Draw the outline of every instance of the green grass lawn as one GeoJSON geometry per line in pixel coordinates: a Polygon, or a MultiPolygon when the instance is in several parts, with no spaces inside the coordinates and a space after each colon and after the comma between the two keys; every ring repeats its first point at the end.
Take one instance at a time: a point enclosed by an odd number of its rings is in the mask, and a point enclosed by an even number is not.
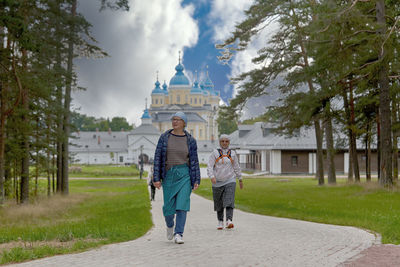
{"type": "MultiPolygon", "coordinates": [[[[70,168],[69,175],[70,177],[99,178],[122,177],[139,177],[140,172],[135,165],[126,166],[116,165],[72,165],[70,168]]],[[[147,177],[147,173],[145,170],[142,177],[147,177]]]]}
{"type": "MultiPolygon", "coordinates": [[[[365,229],[369,229],[382,235],[382,243],[400,244],[400,193],[398,189],[391,191],[381,188],[375,183],[348,184],[343,180],[336,186],[317,186],[316,180],[309,178],[272,179],[244,179],[244,189],[240,190],[238,186],[236,192],[236,208],[252,213],[297,219],[330,224],[354,226],[365,229]]],[[[209,179],[203,179],[200,187],[196,193],[212,200],[211,185],[209,179]]]]}
{"type": "Polygon", "coordinates": [[[70,180],[70,193],[68,197],[55,196],[48,199],[43,199],[36,204],[22,205],[8,204],[0,208],[0,264],[29,260],[52,255],[75,252],[105,244],[133,240],[145,234],[152,226],[149,197],[146,182],[138,180],[92,180],[70,180]]]}

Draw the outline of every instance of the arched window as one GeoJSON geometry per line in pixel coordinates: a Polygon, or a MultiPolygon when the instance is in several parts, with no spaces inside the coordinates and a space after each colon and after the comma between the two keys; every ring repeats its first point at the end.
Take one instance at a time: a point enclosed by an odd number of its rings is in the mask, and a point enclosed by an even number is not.
{"type": "Polygon", "coordinates": [[[197,104],[197,98],[194,98],[194,104],[197,104]]]}
{"type": "Polygon", "coordinates": [[[156,99],[156,104],[158,104],[158,99],[156,99]]]}

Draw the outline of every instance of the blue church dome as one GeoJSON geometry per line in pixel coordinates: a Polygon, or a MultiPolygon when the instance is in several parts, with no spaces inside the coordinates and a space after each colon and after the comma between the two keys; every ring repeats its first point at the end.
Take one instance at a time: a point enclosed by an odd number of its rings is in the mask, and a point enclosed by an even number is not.
{"type": "Polygon", "coordinates": [[[150,119],[151,117],[149,114],[147,107],[144,111],[143,115],[142,115],[141,119],[150,119]]]}
{"type": "Polygon", "coordinates": [[[199,86],[199,82],[197,80],[197,70],[196,72],[196,79],[194,83],[193,84],[192,88],[190,92],[192,94],[202,94],[203,92],[203,91],[199,86]]]}
{"type": "Polygon", "coordinates": [[[155,84],[155,88],[152,90],[152,94],[164,94],[164,91],[161,89],[160,84],[158,80],[158,78],[155,84]]]}
{"type": "Polygon", "coordinates": [[[202,81],[203,89],[210,90],[208,91],[213,91],[214,87],[214,85],[210,78],[209,77],[208,72],[207,70],[207,75],[205,79],[202,81]]]}
{"type": "Polygon", "coordinates": [[[171,79],[169,85],[169,86],[178,85],[186,85],[190,86],[190,82],[189,80],[183,72],[184,68],[182,64],[179,61],[179,64],[175,67],[176,73],[171,79]]]}
{"type": "Polygon", "coordinates": [[[190,92],[192,94],[201,94],[203,93],[202,89],[199,86],[198,82],[196,81],[195,81],[190,92]]]}
{"type": "Polygon", "coordinates": [[[163,91],[165,95],[168,95],[167,85],[165,81],[164,82],[163,86],[162,84],[163,91]]]}

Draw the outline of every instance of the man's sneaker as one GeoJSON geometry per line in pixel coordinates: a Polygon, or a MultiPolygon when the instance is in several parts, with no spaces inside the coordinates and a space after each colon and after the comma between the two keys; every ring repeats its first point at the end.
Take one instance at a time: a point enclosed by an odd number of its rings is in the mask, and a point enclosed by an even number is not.
{"type": "Polygon", "coordinates": [[[181,235],[179,234],[175,234],[175,239],[174,237],[175,243],[179,244],[183,244],[184,242],[184,241],[181,235]]]}
{"type": "Polygon", "coordinates": [[[234,225],[231,220],[228,220],[226,224],[226,228],[230,229],[234,228],[234,225]]]}
{"type": "Polygon", "coordinates": [[[218,221],[217,229],[220,230],[224,229],[223,228],[223,221],[218,221]]]}
{"type": "Polygon", "coordinates": [[[168,240],[172,240],[173,238],[173,234],[174,232],[173,227],[167,227],[167,238],[168,240]]]}

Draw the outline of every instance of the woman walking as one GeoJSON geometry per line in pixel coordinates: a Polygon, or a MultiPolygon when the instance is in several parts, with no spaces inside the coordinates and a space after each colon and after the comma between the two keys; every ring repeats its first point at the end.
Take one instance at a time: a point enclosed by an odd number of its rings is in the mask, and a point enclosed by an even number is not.
{"type": "Polygon", "coordinates": [[[226,228],[234,228],[233,219],[233,213],[235,197],[236,181],[237,177],[239,180],[240,189],[243,189],[243,184],[240,166],[235,152],[229,149],[230,142],[229,135],[223,134],[219,137],[220,148],[214,150],[210,156],[209,159],[207,171],[212,183],[212,187],[214,204],[214,210],[217,211],[217,218],[218,220],[217,229],[221,231],[224,227],[223,221],[224,219],[224,209],[226,213],[226,228]]]}
{"type": "Polygon", "coordinates": [[[196,190],[200,183],[200,171],[197,152],[197,144],[195,139],[184,129],[187,124],[187,118],[184,112],[177,112],[171,118],[172,124],[172,128],[161,135],[158,142],[154,158],[154,179],[153,177],[154,186],[159,189],[162,181],[164,206],[163,204],[163,212],[167,227],[167,239],[170,240],[174,239],[177,244],[184,244],[183,235],[187,213],[190,209],[190,197],[192,189],[196,190]],[[174,223],[175,215],[176,213],[176,219],[174,223]]]}

